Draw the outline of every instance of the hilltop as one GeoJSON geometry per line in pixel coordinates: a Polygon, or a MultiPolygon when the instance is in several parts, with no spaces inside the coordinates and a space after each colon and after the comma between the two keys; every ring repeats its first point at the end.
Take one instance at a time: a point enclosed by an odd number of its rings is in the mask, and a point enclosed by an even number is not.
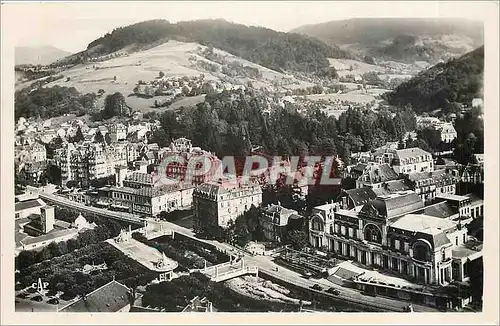
{"type": "Polygon", "coordinates": [[[71,53],[57,48],[49,45],[44,46],[24,47],[25,46],[15,48],[15,65],[25,65],[29,64],[34,65],[46,65],[54,62],[60,59],[71,55],[71,53]]]}
{"type": "Polygon", "coordinates": [[[299,34],[278,32],[270,29],[231,23],[220,19],[215,20],[201,20],[181,22],[173,24],[165,20],[151,20],[119,28],[90,43],[86,50],[60,61],[60,64],[77,63],[87,62],[91,58],[110,54],[120,51],[134,52],[150,48],[172,40],[183,42],[192,42],[220,49],[229,53],[278,72],[291,71],[297,71],[309,73],[316,72],[329,67],[328,58],[355,58],[352,54],[335,46],[326,44],[320,40],[299,34]]]}
{"type": "Polygon", "coordinates": [[[367,18],[356,18],[347,20],[326,22],[319,24],[302,26],[291,31],[317,38],[328,44],[335,44],[342,48],[356,53],[361,56],[375,57],[384,60],[391,60],[409,63],[417,61],[424,61],[434,64],[440,61],[464,54],[484,44],[483,35],[483,27],[481,23],[456,19],[380,18],[375,19],[367,18]]]}
{"type": "MultiPolygon", "coordinates": [[[[152,97],[146,96],[134,96],[134,90],[140,82],[144,83],[143,88],[147,86],[154,88],[149,84],[159,81],[160,72],[164,74],[163,79],[176,78],[196,78],[203,74],[205,80],[224,84],[226,88],[232,85],[242,85],[246,87],[249,82],[256,88],[273,88],[290,89],[314,86],[312,83],[272,70],[218,49],[212,49],[197,43],[180,42],[171,40],[160,45],[147,49],[130,53],[117,52],[107,56],[101,61],[90,62],[75,65],[59,72],[59,78],[44,84],[44,87],[62,86],[73,87],[81,93],[97,93],[101,90],[104,96],[98,98],[101,102],[106,95],[121,92],[126,98],[126,103],[135,110],[148,111],[153,107],[155,100],[161,103],[172,97],[161,95],[152,97]]],[[[185,97],[179,101],[179,105],[188,106],[204,100],[202,96],[185,97]]],[[[18,85],[17,90],[27,87],[28,83],[18,85]]]]}
{"type": "Polygon", "coordinates": [[[484,65],[484,45],[475,50],[460,57],[447,62],[438,64],[420,73],[416,76],[398,86],[394,91],[387,94],[389,104],[401,107],[410,103],[416,112],[426,112],[441,108],[447,109],[451,109],[455,103],[463,103],[470,104],[473,98],[482,97],[482,92],[484,65]]]}

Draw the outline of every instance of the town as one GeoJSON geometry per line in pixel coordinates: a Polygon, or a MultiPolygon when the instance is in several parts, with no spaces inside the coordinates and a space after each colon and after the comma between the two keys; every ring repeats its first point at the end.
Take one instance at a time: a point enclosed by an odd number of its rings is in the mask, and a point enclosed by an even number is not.
{"type": "MultiPolygon", "coordinates": [[[[482,47],[451,61],[436,60],[436,65],[397,62],[385,57],[334,57],[334,49],[319,59],[277,59],[263,50],[250,54],[214,40],[202,45],[173,38],[167,42],[136,51],[83,52],[46,65],[18,65],[15,72],[24,75],[16,92],[15,131],[15,311],[36,312],[366,312],[481,312],[483,301],[484,151],[484,103],[476,82],[429,98],[417,96],[412,84],[435,77],[437,68],[452,76],[450,84],[463,81],[456,65],[464,60],[470,75],[484,54],[482,47]]],[[[136,27],[154,31],[173,24],[155,21],[136,27]]],[[[311,44],[295,36],[305,49],[311,44]]],[[[109,42],[108,35],[91,43],[109,42]]],[[[127,26],[112,33],[126,33],[127,26]]]]}

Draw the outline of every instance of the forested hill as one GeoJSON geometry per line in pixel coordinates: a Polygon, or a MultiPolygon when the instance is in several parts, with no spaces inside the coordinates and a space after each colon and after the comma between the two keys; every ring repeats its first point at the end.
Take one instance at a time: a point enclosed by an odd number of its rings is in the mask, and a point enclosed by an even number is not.
{"type": "Polygon", "coordinates": [[[410,103],[416,112],[426,112],[441,108],[450,111],[458,108],[457,103],[470,104],[473,98],[478,97],[482,97],[483,73],[484,69],[484,46],[483,46],[456,59],[453,59],[445,63],[438,64],[422,72],[416,76],[398,86],[395,90],[388,94],[387,97],[389,104],[402,107],[410,103]]]}
{"type": "Polygon", "coordinates": [[[90,43],[87,49],[72,58],[82,60],[90,56],[109,54],[127,47],[133,46],[137,49],[170,40],[193,42],[215,47],[258,64],[278,71],[282,70],[308,72],[314,72],[329,66],[327,58],[355,58],[352,54],[335,46],[328,45],[317,39],[298,34],[278,32],[270,29],[259,27],[251,27],[219,20],[202,20],[181,22],[172,24],[165,20],[151,20],[119,28],[90,43]]]}
{"type": "Polygon", "coordinates": [[[458,19],[390,18],[357,18],[347,20],[335,21],[303,26],[291,31],[317,38],[328,44],[334,44],[358,54],[386,60],[391,60],[409,63],[417,61],[424,61],[434,64],[442,60],[462,55],[484,44],[483,27],[481,22],[458,19]]]}

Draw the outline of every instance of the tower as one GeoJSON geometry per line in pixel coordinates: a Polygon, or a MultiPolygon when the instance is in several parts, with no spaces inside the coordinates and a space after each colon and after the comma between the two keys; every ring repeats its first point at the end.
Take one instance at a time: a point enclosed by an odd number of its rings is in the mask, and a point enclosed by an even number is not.
{"type": "Polygon", "coordinates": [[[54,227],[55,220],[55,216],[54,207],[52,206],[46,206],[41,208],[41,225],[42,231],[43,233],[47,233],[51,231],[54,227]]]}

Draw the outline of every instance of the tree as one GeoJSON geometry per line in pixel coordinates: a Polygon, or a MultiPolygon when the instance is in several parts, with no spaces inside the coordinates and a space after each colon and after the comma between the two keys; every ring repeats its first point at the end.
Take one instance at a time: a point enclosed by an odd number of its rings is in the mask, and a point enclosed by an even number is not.
{"type": "Polygon", "coordinates": [[[45,184],[49,183],[57,185],[61,185],[62,179],[62,174],[61,169],[57,166],[52,164],[48,164],[44,171],[43,170],[42,174],[40,178],[40,183],[45,184]]]}
{"type": "Polygon", "coordinates": [[[103,89],[99,89],[98,92],[98,96],[102,96],[105,92],[105,90],[103,89]]]}
{"type": "Polygon", "coordinates": [[[106,96],[105,101],[105,106],[103,111],[103,115],[104,119],[108,119],[117,116],[128,116],[130,113],[125,101],[125,97],[121,93],[117,92],[116,93],[106,96]]]}
{"type": "Polygon", "coordinates": [[[95,135],[94,140],[95,142],[99,143],[103,143],[104,141],[104,136],[103,136],[101,131],[99,130],[98,130],[95,135]]]}
{"type": "Polygon", "coordinates": [[[300,250],[304,248],[308,243],[308,240],[307,235],[304,231],[300,230],[290,230],[287,234],[287,242],[296,250],[300,250]]]}
{"type": "Polygon", "coordinates": [[[75,136],[71,137],[70,137],[69,141],[72,143],[79,143],[79,142],[84,140],[84,136],[81,130],[81,127],[78,127],[75,136]]]}
{"type": "Polygon", "coordinates": [[[164,72],[160,71],[159,74],[159,78],[163,78],[165,76],[164,72]]]}

